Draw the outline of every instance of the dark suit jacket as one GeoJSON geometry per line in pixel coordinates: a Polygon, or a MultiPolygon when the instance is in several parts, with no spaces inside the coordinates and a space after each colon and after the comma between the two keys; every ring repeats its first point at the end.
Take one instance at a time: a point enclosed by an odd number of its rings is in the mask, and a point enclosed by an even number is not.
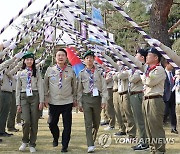
{"type": "MultiPolygon", "coordinates": [[[[171,94],[175,93],[173,92],[171,92],[171,88],[169,79],[167,74],[166,72],[166,77],[164,87],[164,92],[163,99],[165,102],[169,101],[169,100],[171,96],[171,94]]],[[[173,77],[175,73],[173,72],[175,71],[172,71],[173,77]]]]}

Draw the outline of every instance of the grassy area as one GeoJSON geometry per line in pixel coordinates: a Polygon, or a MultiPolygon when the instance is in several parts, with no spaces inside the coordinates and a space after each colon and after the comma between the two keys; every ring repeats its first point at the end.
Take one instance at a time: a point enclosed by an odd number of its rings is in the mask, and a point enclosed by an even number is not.
{"type": "MultiPolygon", "coordinates": [[[[69,146],[69,152],[67,153],[73,153],[77,154],[82,153],[87,153],[86,139],[85,134],[84,123],[83,114],[81,113],[73,113],[73,122],[71,140],[69,146]]],[[[52,147],[52,137],[48,127],[47,120],[48,116],[44,114],[44,119],[40,119],[39,124],[39,129],[36,150],[37,148],[37,154],[49,154],[53,153],[56,154],[60,153],[61,145],[60,143],[59,146],[55,148],[52,147]]],[[[144,154],[148,154],[149,152],[150,151],[135,152],[130,148],[133,144],[126,143],[126,144],[115,143],[115,139],[112,134],[118,130],[108,131],[103,131],[104,127],[100,127],[100,129],[98,135],[99,136],[105,133],[110,133],[112,136],[112,141],[111,145],[106,148],[104,148],[100,145],[99,144],[97,139],[96,144],[96,153],[103,154],[107,153],[128,154],[138,154],[136,153],[144,154]]],[[[10,137],[3,138],[3,143],[0,144],[0,153],[8,154],[12,153],[15,154],[22,153],[18,151],[18,149],[21,144],[22,129],[18,126],[20,128],[20,132],[14,133],[14,136],[10,137]]],[[[166,133],[166,137],[175,139],[175,143],[173,144],[167,144],[166,149],[167,147],[167,154],[180,154],[180,139],[178,135],[172,134],[170,132],[170,128],[165,127],[166,133]]],[[[27,149],[24,153],[29,153],[29,149],[27,147],[27,149]]],[[[60,120],[60,126],[62,131],[62,125],[60,120]]]]}

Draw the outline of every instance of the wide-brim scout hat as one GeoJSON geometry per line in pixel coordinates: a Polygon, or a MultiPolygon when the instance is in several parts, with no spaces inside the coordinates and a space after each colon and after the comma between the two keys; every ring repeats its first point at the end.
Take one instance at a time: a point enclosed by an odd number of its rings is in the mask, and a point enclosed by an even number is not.
{"type": "Polygon", "coordinates": [[[83,57],[84,57],[85,60],[85,57],[90,56],[91,56],[95,57],[94,52],[90,50],[86,52],[83,57]]]}
{"type": "Polygon", "coordinates": [[[31,58],[35,59],[34,58],[34,54],[32,52],[28,51],[27,50],[22,58],[24,59],[31,58]]]}

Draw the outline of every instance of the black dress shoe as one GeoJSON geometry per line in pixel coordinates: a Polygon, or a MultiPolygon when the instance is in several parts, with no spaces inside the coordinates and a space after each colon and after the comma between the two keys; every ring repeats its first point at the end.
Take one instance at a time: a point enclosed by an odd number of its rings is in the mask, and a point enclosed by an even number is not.
{"type": "Polygon", "coordinates": [[[67,148],[63,148],[62,147],[61,152],[68,152],[67,148]]]}
{"type": "Polygon", "coordinates": [[[0,143],[4,140],[0,139],[0,143]]]}
{"type": "Polygon", "coordinates": [[[13,128],[12,129],[8,129],[8,131],[13,132],[18,132],[19,130],[20,129],[13,128]]]}
{"type": "Polygon", "coordinates": [[[134,145],[133,150],[138,151],[146,150],[149,149],[149,145],[145,144],[139,144],[135,146],[134,145]]]}
{"type": "Polygon", "coordinates": [[[113,135],[115,136],[121,136],[126,135],[126,132],[118,132],[113,135]]]}
{"type": "Polygon", "coordinates": [[[6,132],[2,133],[0,133],[0,137],[9,137],[13,135],[14,134],[10,134],[6,132]]]}
{"type": "Polygon", "coordinates": [[[108,121],[104,121],[99,124],[102,126],[109,125],[109,122],[108,121]]]}
{"type": "Polygon", "coordinates": [[[58,140],[53,140],[53,147],[57,147],[58,145],[58,140]]]}
{"type": "Polygon", "coordinates": [[[178,134],[178,131],[176,129],[172,129],[171,132],[172,133],[178,134]]]}

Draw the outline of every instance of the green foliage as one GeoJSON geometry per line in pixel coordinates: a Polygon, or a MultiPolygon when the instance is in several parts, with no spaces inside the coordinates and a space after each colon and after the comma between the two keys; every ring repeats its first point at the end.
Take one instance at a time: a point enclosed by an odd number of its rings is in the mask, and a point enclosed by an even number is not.
{"type": "MultiPolygon", "coordinates": [[[[168,20],[168,27],[170,28],[176,23],[177,23],[180,18],[180,10],[179,12],[180,8],[180,5],[174,4],[171,8],[168,20]]],[[[177,40],[180,38],[180,26],[178,27],[174,30],[172,34],[170,34],[171,41],[173,41],[170,43],[174,44],[172,46],[174,49],[175,50],[179,53],[180,52],[180,48],[179,49],[178,45],[180,46],[180,41],[177,40]]]]}
{"type": "Polygon", "coordinates": [[[173,43],[172,48],[180,57],[180,38],[178,39],[175,41],[174,40],[174,45],[173,43]]]}

